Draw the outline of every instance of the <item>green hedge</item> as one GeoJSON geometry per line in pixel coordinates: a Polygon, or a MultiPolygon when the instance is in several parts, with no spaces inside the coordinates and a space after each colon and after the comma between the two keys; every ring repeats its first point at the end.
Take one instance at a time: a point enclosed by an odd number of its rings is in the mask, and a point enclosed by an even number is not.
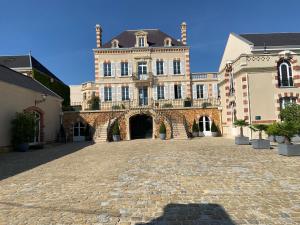
{"type": "Polygon", "coordinates": [[[52,81],[51,83],[51,77],[35,69],[33,69],[33,75],[34,79],[35,79],[44,85],[57,94],[63,98],[64,100],[62,104],[64,106],[69,106],[70,104],[70,90],[69,86],[66,85],[61,83],[54,79],[53,83],[52,81]]]}

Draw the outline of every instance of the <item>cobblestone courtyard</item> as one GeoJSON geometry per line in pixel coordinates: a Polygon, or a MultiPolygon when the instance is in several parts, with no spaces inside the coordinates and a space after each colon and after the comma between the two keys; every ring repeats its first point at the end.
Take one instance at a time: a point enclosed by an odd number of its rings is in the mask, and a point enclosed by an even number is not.
{"type": "Polygon", "coordinates": [[[88,146],[82,143],[71,144],[24,153],[0,153],[0,224],[31,224],[130,224],[135,225],[148,224],[206,224],[210,225],[219,224],[264,224],[269,225],[300,224],[300,157],[284,157],[276,154],[276,149],[268,150],[254,150],[249,146],[234,146],[232,140],[221,138],[200,138],[188,141],[177,141],[139,140],[127,142],[94,144],[88,146]]]}

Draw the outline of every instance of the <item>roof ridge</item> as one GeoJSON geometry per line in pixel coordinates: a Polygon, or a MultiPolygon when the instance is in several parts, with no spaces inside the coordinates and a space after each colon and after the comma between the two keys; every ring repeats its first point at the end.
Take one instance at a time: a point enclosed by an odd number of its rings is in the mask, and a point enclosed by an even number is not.
{"type": "Polygon", "coordinates": [[[300,32],[270,32],[268,33],[241,33],[238,35],[259,35],[262,34],[260,35],[271,34],[300,34],[300,32]]]}

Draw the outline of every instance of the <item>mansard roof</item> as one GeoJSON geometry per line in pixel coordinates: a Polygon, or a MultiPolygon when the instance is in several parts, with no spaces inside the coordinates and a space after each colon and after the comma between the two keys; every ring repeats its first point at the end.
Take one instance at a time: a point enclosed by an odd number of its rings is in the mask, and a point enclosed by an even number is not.
{"type": "Polygon", "coordinates": [[[31,67],[38,70],[43,73],[47,74],[50,77],[61,83],[63,83],[60,79],[51,72],[36,59],[33,56],[29,55],[19,55],[17,56],[0,56],[0,65],[3,65],[9,68],[18,70],[19,71],[18,69],[27,69],[25,68],[31,69],[31,67]]]}
{"type": "Polygon", "coordinates": [[[109,41],[102,46],[102,48],[111,48],[111,41],[115,39],[119,40],[119,48],[128,48],[135,47],[136,41],[136,32],[141,31],[147,32],[147,39],[149,47],[163,47],[165,38],[171,38],[171,42],[172,46],[185,46],[185,45],[170,36],[163,32],[158,29],[144,29],[140,30],[129,30],[125,31],[114,37],[109,41]]]}
{"type": "Polygon", "coordinates": [[[256,46],[299,46],[300,44],[300,33],[260,33],[256,34],[240,34],[239,36],[245,39],[249,42],[256,46]]]}
{"type": "Polygon", "coordinates": [[[56,94],[52,91],[37,81],[32,78],[28,76],[26,76],[7,67],[2,65],[0,65],[0,81],[18,86],[24,88],[32,90],[39,93],[44,94],[50,95],[54,97],[58,98],[62,98],[56,94]]]}

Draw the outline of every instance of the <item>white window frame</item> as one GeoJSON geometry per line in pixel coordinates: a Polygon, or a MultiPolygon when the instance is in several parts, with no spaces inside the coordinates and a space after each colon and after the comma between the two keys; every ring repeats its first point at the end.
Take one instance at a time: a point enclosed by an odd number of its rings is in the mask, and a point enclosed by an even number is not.
{"type": "Polygon", "coordinates": [[[145,37],[138,37],[138,46],[141,47],[145,47],[145,37]]]}
{"type": "Polygon", "coordinates": [[[121,62],[121,76],[128,76],[129,74],[129,66],[128,62],[121,62]],[[126,73],[123,73],[124,72],[126,73]]]}
{"type": "Polygon", "coordinates": [[[202,84],[197,84],[196,87],[196,98],[199,99],[203,99],[204,97],[204,85],[202,84]]]}
{"type": "Polygon", "coordinates": [[[163,75],[164,73],[164,64],[163,60],[157,60],[156,63],[156,74],[159,75],[163,75]]]}
{"type": "Polygon", "coordinates": [[[297,98],[295,97],[281,97],[279,101],[280,101],[280,109],[285,109],[287,105],[291,103],[295,103],[297,102],[297,98]]]}
{"type": "Polygon", "coordinates": [[[173,62],[173,74],[177,75],[180,74],[181,74],[181,61],[178,59],[174,59],[173,62]]]}
{"type": "Polygon", "coordinates": [[[107,102],[112,101],[112,87],[104,87],[104,101],[107,102]]]}
{"type": "Polygon", "coordinates": [[[291,69],[291,73],[292,73],[292,69],[290,64],[284,61],[280,63],[279,68],[279,75],[280,83],[280,87],[292,87],[294,86],[293,77],[292,79],[292,74],[291,75],[290,72],[291,69]],[[282,68],[283,65],[285,65],[287,69],[287,78],[288,84],[287,86],[283,85],[282,68]],[[292,84],[291,86],[291,82],[292,80],[292,84]]]}
{"type": "Polygon", "coordinates": [[[122,86],[121,89],[122,101],[125,101],[130,100],[129,87],[130,86],[122,86]]]}
{"type": "Polygon", "coordinates": [[[103,63],[103,73],[104,77],[111,77],[112,75],[112,66],[111,62],[107,62],[103,63]]]}
{"type": "Polygon", "coordinates": [[[164,90],[165,89],[164,85],[158,85],[157,88],[157,98],[158,100],[163,99],[165,99],[165,95],[164,90]]]}
{"type": "Polygon", "coordinates": [[[174,87],[174,99],[183,99],[182,98],[182,85],[180,84],[175,84],[174,87]],[[176,98],[176,94],[177,94],[177,98],[176,98]],[[177,91],[176,89],[177,86],[177,91]]]}

